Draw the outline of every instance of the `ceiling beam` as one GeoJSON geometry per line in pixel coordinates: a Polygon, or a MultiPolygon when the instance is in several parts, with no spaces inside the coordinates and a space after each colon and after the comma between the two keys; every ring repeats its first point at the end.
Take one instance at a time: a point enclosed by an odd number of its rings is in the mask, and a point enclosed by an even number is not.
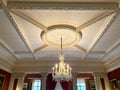
{"type": "Polygon", "coordinates": [[[85,49],[78,45],[75,45],[73,46],[85,53],[87,53],[87,51],[85,49]]]}
{"type": "Polygon", "coordinates": [[[107,31],[108,29],[117,17],[118,15],[118,13],[119,11],[115,13],[110,16],[109,20],[106,21],[106,25],[105,23],[103,27],[102,25],[101,31],[97,34],[92,43],[87,51],[87,53],[85,57],[83,58],[86,58],[91,50],[92,50],[103,36],[107,31]]]}
{"type": "Polygon", "coordinates": [[[30,44],[29,43],[22,30],[19,24],[16,19],[12,13],[5,9],[6,10],[4,10],[6,15],[12,24],[18,34],[19,35],[23,42],[26,46],[32,55],[34,59],[35,58],[36,59],[33,53],[33,51],[30,44]]]}
{"type": "Polygon", "coordinates": [[[9,1],[8,4],[8,8],[13,9],[47,9],[54,10],[52,9],[59,10],[114,10],[119,8],[119,4],[118,3],[110,2],[112,3],[108,2],[110,3],[105,2],[107,3],[103,2],[104,3],[100,2],[102,3],[98,2],[92,2],[94,3],[90,2],[44,2],[36,1],[38,2],[32,1],[33,2],[18,1],[9,1]]]}
{"type": "Polygon", "coordinates": [[[34,53],[38,53],[36,52],[40,51],[45,48],[49,46],[46,44],[44,45],[43,45],[40,47],[34,50],[34,53]]]}
{"type": "Polygon", "coordinates": [[[87,27],[95,23],[108,16],[114,13],[115,12],[117,11],[107,11],[102,13],[98,15],[97,15],[91,19],[87,21],[81,25],[76,28],[76,30],[78,33],[81,29],[82,30],[87,27]]]}
{"type": "Polygon", "coordinates": [[[16,10],[10,10],[10,11],[18,16],[31,23],[41,29],[46,32],[47,31],[47,27],[45,26],[35,19],[34,18],[33,16],[29,15],[24,12],[24,13],[20,11],[16,10]]]}

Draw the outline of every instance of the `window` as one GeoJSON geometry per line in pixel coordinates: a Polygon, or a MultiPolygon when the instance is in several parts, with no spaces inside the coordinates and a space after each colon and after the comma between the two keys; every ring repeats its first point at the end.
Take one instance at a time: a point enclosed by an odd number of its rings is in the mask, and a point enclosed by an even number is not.
{"type": "Polygon", "coordinates": [[[77,79],[77,90],[86,90],[86,86],[85,79],[77,79]]]}
{"type": "Polygon", "coordinates": [[[41,80],[34,80],[32,86],[32,90],[41,90],[41,80]]]}

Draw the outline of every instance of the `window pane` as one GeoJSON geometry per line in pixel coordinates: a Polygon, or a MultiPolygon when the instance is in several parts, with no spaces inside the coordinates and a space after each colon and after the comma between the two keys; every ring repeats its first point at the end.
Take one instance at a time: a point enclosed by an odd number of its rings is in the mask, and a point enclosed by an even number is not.
{"type": "Polygon", "coordinates": [[[86,84],[84,79],[77,79],[77,90],[86,90],[86,84]]]}
{"type": "Polygon", "coordinates": [[[32,90],[41,90],[41,80],[34,80],[33,85],[33,86],[32,90]]]}

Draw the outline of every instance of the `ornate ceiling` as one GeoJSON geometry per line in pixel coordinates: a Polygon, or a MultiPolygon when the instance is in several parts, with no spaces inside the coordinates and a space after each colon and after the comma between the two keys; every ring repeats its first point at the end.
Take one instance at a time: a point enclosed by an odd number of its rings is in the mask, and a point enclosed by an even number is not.
{"type": "Polygon", "coordinates": [[[58,62],[58,57],[60,53],[60,38],[63,37],[63,52],[65,56],[65,62],[69,63],[73,70],[73,72],[98,72],[109,71],[116,68],[120,67],[120,31],[119,24],[120,20],[119,7],[119,1],[112,2],[112,0],[100,2],[96,0],[92,0],[89,2],[81,1],[77,0],[73,1],[64,1],[59,0],[56,2],[53,0],[49,1],[49,0],[43,2],[42,0],[33,0],[29,1],[25,0],[12,0],[4,1],[4,0],[0,2],[0,64],[0,68],[4,68],[8,71],[21,72],[51,72],[54,64],[58,62]]]}

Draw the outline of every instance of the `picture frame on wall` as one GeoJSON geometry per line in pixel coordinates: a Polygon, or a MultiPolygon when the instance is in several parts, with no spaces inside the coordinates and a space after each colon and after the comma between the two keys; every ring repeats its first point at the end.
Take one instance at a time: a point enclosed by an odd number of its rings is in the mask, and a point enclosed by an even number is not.
{"type": "Polygon", "coordinates": [[[120,90],[120,80],[117,81],[118,87],[119,90],[120,90]]]}
{"type": "Polygon", "coordinates": [[[120,84],[119,80],[113,79],[111,80],[110,81],[110,85],[112,90],[119,90],[119,86],[120,84]]]}
{"type": "Polygon", "coordinates": [[[95,90],[95,81],[94,80],[90,80],[90,90],[95,90]]]}
{"type": "Polygon", "coordinates": [[[23,90],[27,90],[27,88],[28,84],[26,83],[24,83],[23,86],[23,90]]]}
{"type": "Polygon", "coordinates": [[[1,75],[0,73],[0,90],[3,90],[4,80],[5,79],[4,75],[1,75]]]}

